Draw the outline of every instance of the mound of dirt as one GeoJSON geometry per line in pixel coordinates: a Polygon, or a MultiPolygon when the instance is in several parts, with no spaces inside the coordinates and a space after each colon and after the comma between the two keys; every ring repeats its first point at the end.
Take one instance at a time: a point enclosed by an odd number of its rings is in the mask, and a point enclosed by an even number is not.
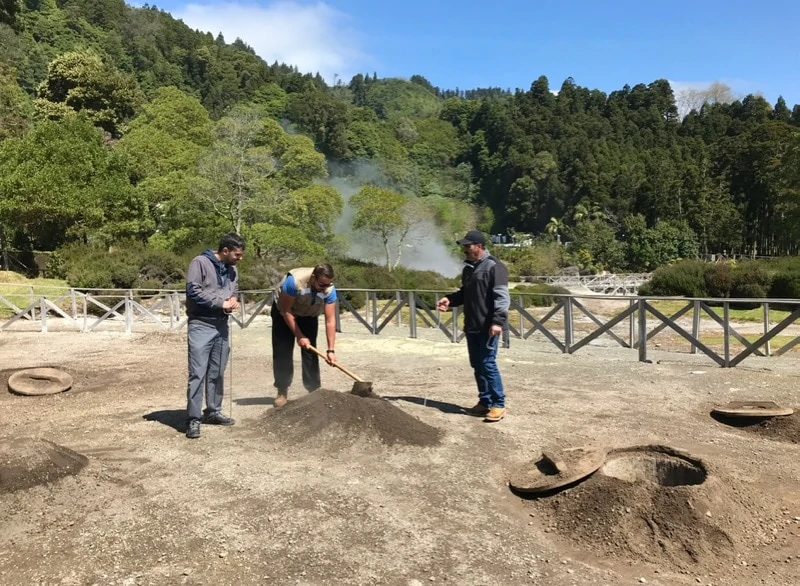
{"type": "MultiPolygon", "coordinates": [[[[652,459],[638,458],[639,464],[610,459],[607,464],[586,481],[551,497],[530,501],[529,505],[540,511],[548,524],[549,530],[566,538],[576,547],[606,556],[653,563],[688,570],[719,568],[738,553],[774,540],[774,531],[780,527],[780,511],[760,501],[757,497],[724,482],[717,476],[706,475],[705,467],[697,459],[698,466],[676,467],[675,462],[654,451],[652,459]]],[[[641,451],[637,455],[646,457],[649,453],[641,451]]]]}
{"type": "Polygon", "coordinates": [[[52,482],[69,475],[75,475],[88,464],[88,458],[67,448],[46,440],[31,438],[0,438],[0,494],[22,490],[52,482]]]}
{"type": "Polygon", "coordinates": [[[795,414],[788,416],[771,418],[759,421],[750,425],[742,426],[743,430],[771,440],[791,443],[800,444],[800,419],[797,408],[795,408],[795,414]]]}
{"type": "Polygon", "coordinates": [[[329,447],[344,447],[364,438],[377,440],[386,445],[402,444],[427,447],[437,445],[441,439],[439,430],[413,417],[398,407],[374,394],[366,397],[361,397],[353,394],[321,389],[287,403],[282,409],[269,409],[263,419],[263,425],[267,431],[294,444],[318,440],[323,434],[329,447]]]}

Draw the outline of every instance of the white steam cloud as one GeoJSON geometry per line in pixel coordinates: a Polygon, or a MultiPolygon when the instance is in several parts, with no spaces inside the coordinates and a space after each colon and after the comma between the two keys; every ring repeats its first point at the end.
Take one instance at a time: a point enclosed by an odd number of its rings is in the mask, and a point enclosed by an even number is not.
{"type": "MultiPolygon", "coordinates": [[[[354,232],[353,228],[354,210],[349,204],[350,197],[359,191],[363,184],[381,184],[381,173],[374,165],[363,163],[357,166],[355,175],[347,178],[332,178],[327,182],[338,190],[345,200],[345,207],[342,215],[335,225],[334,232],[345,239],[348,247],[346,253],[349,257],[381,265],[385,264],[385,252],[381,243],[373,238],[354,232]]],[[[429,222],[422,222],[412,228],[401,247],[401,255],[399,264],[407,268],[437,272],[446,277],[453,277],[459,275],[462,269],[462,262],[454,257],[451,252],[440,240],[438,227],[429,222]]],[[[393,263],[396,256],[397,242],[396,238],[390,242],[391,259],[393,263]]]]}

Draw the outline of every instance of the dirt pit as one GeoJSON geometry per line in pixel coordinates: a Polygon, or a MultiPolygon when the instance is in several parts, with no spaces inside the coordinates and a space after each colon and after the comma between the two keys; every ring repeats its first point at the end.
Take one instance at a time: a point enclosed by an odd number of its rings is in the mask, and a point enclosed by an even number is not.
{"type": "Polygon", "coordinates": [[[600,474],[632,483],[639,482],[646,482],[660,486],[677,486],[702,484],[707,479],[707,472],[704,464],[700,461],[663,446],[644,446],[617,450],[608,455],[606,462],[600,469],[600,474]]]}
{"type": "Polygon", "coordinates": [[[18,491],[53,482],[69,475],[75,475],[88,464],[88,458],[69,449],[49,441],[27,437],[5,437],[0,442],[0,494],[18,491]]]}
{"type": "Polygon", "coordinates": [[[738,418],[715,415],[714,419],[723,424],[773,441],[800,444],[800,415],[798,415],[798,408],[794,406],[794,414],[787,416],[763,418],[738,418]]]}
{"type": "Polygon", "coordinates": [[[440,431],[434,427],[425,423],[375,394],[364,397],[350,393],[322,389],[288,402],[283,408],[268,410],[262,420],[263,428],[268,432],[294,445],[301,443],[323,443],[331,448],[343,448],[365,440],[376,441],[389,446],[397,444],[427,447],[439,444],[441,437],[440,431]]]}
{"type": "Polygon", "coordinates": [[[545,515],[551,532],[569,540],[578,548],[599,552],[610,557],[666,564],[684,570],[715,569],[753,546],[771,542],[775,532],[780,526],[780,511],[731,486],[729,481],[710,474],[702,461],[666,446],[638,446],[610,452],[605,464],[586,481],[560,493],[530,502],[530,506],[545,515]]]}

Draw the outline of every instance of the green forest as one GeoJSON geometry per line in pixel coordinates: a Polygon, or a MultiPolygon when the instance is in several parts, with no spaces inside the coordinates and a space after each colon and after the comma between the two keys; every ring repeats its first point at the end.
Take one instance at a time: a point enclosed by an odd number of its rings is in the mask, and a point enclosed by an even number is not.
{"type": "Polygon", "coordinates": [[[186,256],[215,243],[221,233],[236,230],[246,238],[256,284],[268,281],[268,269],[307,259],[347,259],[356,240],[372,242],[388,272],[402,267],[403,240],[421,231],[458,253],[452,238],[473,226],[527,245],[505,253],[519,274],[542,274],[569,265],[588,271],[649,271],[677,260],[719,253],[763,257],[796,254],[800,237],[800,106],[752,95],[736,98],[722,83],[693,96],[693,103],[682,103],[666,80],[636,81],[610,93],[579,86],[571,78],[554,83],[532,70],[529,89],[435,87],[421,74],[406,79],[382,78],[372,71],[329,84],[318,75],[300,73],[292,64],[264,62],[245,41],[195,31],[156,7],[133,8],[120,0],[0,0],[0,245],[8,267],[7,251],[50,252],[53,272],[68,276],[75,286],[111,286],[100,270],[86,268],[91,258],[109,274],[112,253],[161,266],[149,279],[141,270],[119,269],[113,285],[176,280],[186,256]]]}

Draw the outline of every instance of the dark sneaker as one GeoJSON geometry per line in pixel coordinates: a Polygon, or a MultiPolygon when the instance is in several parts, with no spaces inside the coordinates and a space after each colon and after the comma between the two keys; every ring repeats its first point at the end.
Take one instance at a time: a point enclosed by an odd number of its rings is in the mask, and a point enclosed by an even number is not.
{"type": "Polygon", "coordinates": [[[488,406],[479,403],[474,406],[470,408],[464,408],[464,412],[469,415],[477,417],[484,417],[488,414],[490,410],[488,406]]]}
{"type": "Polygon", "coordinates": [[[221,412],[217,411],[218,412],[209,412],[203,417],[202,422],[206,424],[227,426],[231,426],[235,424],[235,420],[231,418],[224,416],[221,412]]]}
{"type": "Polygon", "coordinates": [[[200,420],[194,419],[189,421],[186,433],[186,437],[190,439],[194,439],[199,438],[201,434],[200,429],[200,420]]]}

